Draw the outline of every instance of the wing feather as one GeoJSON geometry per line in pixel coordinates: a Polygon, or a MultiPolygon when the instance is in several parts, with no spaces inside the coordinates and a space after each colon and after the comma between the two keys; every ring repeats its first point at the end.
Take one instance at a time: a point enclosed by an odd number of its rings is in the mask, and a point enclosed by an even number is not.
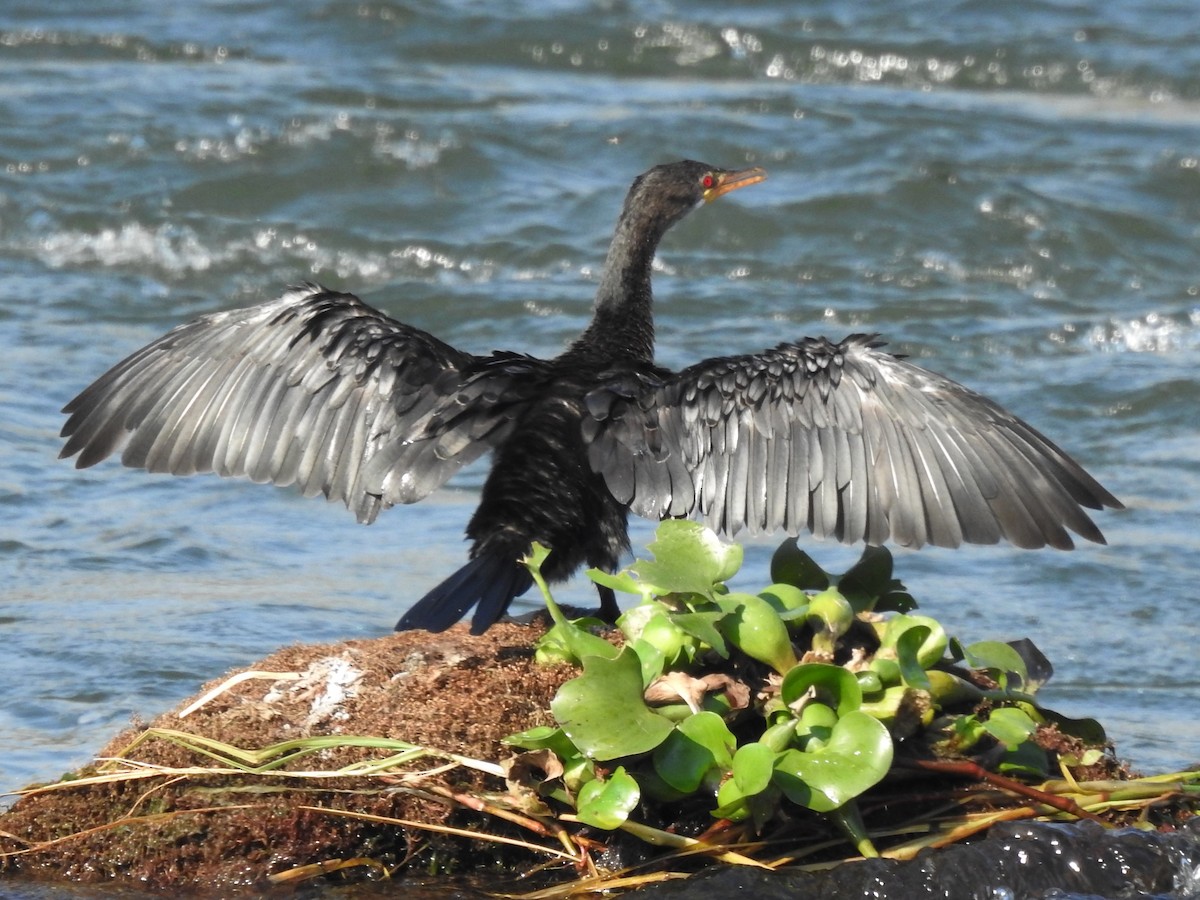
{"type": "Polygon", "coordinates": [[[390,318],[354,297],[309,284],[289,290],[278,300],[255,307],[208,315],[171,331],[114,366],[67,405],[62,457],[77,456],[76,466],[89,466],[119,451],[125,465],[184,475],[208,471],[282,485],[297,484],[305,494],[321,493],[350,507],[362,521],[371,521],[381,508],[422,498],[505,437],[536,389],[541,362],[511,353],[478,357],[456,350],[427,333],[390,318]]]}
{"type": "Polygon", "coordinates": [[[1104,539],[1084,509],[1119,508],[1121,503],[1047,438],[991,401],[943,377],[883,351],[873,335],[852,335],[840,343],[808,338],[753,355],[712,359],[683,371],[602,383],[588,396],[584,429],[590,462],[615,495],[635,511],[654,518],[698,513],[712,526],[727,533],[781,529],[793,534],[805,529],[844,541],[892,542],[907,546],[993,543],[1004,538],[1019,546],[1071,547],[1070,531],[1095,542],[1104,539]]]}

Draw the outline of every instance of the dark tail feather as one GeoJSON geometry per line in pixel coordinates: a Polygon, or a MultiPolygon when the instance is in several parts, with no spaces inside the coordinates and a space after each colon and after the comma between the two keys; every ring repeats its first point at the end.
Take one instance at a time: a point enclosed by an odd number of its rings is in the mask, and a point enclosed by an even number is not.
{"type": "Polygon", "coordinates": [[[460,620],[472,606],[479,604],[471,623],[471,634],[482,634],[504,614],[513,598],[525,592],[533,582],[527,570],[518,562],[501,556],[484,554],[473,559],[430,591],[407,612],[396,625],[396,631],[420,629],[432,632],[441,632],[460,620]]]}

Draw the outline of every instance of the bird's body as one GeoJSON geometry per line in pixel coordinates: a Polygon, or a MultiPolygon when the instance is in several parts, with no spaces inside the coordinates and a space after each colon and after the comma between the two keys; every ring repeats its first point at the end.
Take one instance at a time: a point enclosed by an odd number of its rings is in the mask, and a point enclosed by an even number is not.
{"type": "MultiPolygon", "coordinates": [[[[342,501],[367,523],[385,507],[422,499],[464,465],[491,451],[494,461],[466,534],[472,542],[470,561],[418,601],[396,627],[443,630],[476,605],[472,631],[485,631],[532,582],[519,561],[536,540],[552,550],[542,570],[550,581],[564,580],[584,564],[613,572],[627,546],[628,511],[654,518],[699,514],[724,533],[809,530],[821,538],[907,545],[1012,542],[1023,547],[1072,546],[1067,528],[1093,541],[1104,540],[1081,507],[1120,506],[1114,497],[1047,439],[988,399],[880,350],[872,336],[852,335],[840,343],[808,338],[754,354],[711,359],[676,373],[655,366],[650,277],[655,249],[667,229],[699,204],[766,177],[757,169],[732,172],[689,161],[653,168],[635,181],[622,210],[599,286],[593,322],[562,354],[550,361],[505,351],[482,357],[464,353],[347,295],[306,284],[263,306],[206,316],[179,327],[118,364],[68,404],[63,457],[79,453],[78,466],[90,465],[123,447],[122,462],[154,471],[242,475],[342,501]]],[[[610,620],[618,612],[612,592],[601,588],[601,613],[610,620]]]]}

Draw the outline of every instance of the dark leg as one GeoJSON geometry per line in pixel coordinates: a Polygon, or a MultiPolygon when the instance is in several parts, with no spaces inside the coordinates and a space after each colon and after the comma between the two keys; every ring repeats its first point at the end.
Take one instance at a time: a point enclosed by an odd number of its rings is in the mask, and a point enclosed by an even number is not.
{"type": "Polygon", "coordinates": [[[614,591],[610,588],[597,584],[597,588],[600,600],[600,608],[598,612],[598,617],[605,622],[609,624],[614,624],[621,613],[620,608],[616,600],[614,591]]]}

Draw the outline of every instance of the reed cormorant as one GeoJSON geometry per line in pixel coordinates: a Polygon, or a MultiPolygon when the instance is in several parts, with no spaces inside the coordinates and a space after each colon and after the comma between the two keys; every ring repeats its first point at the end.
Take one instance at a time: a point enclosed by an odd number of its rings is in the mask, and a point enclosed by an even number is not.
{"type": "MultiPolygon", "coordinates": [[[[125,465],[181,475],[207,471],[298,488],[344,502],[366,524],[389,506],[421,500],[467,463],[491,450],[495,459],[466,532],[472,543],[469,561],[406,612],[396,629],[444,630],[476,605],[471,632],[484,632],[532,582],[520,561],[535,540],[552,549],[543,569],[549,581],[566,579],[583,564],[614,572],[627,545],[628,511],[654,519],[697,514],[723,533],[779,531],[911,547],[1009,541],[1021,547],[1073,547],[1068,529],[1093,542],[1104,538],[1082,508],[1121,507],[1115,498],[1046,437],[981,395],[884,351],[874,335],[853,334],[840,342],[806,338],[752,354],[709,359],[676,373],[655,365],[650,273],[657,245],[667,229],[704,202],[766,178],[760,168],[732,171],[684,160],[653,168],[634,181],[617,222],[588,328],[559,356],[548,361],[509,351],[473,356],[372,308],[354,296],[307,283],[264,305],[208,315],[178,327],[116,365],[66,406],[64,458],[78,454],[77,467],[91,466],[119,449],[125,465]]],[[[601,614],[611,621],[619,613],[612,591],[601,587],[601,614]]]]}

